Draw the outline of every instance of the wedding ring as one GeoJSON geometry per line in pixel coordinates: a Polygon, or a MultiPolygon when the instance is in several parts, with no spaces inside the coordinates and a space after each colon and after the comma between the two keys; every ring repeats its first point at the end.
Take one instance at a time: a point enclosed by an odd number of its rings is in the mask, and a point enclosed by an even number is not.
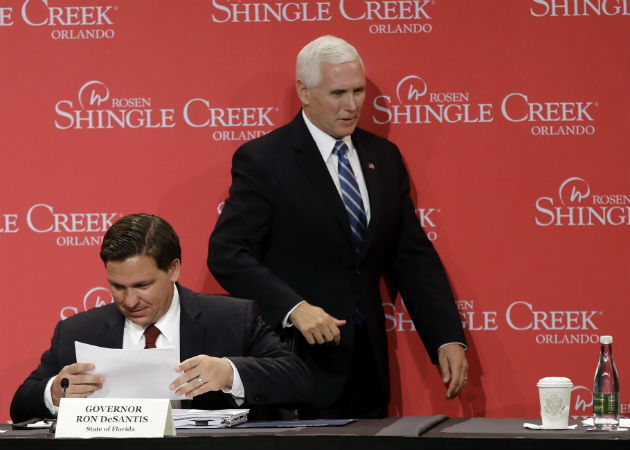
{"type": "Polygon", "coordinates": [[[204,382],[201,376],[197,378],[197,380],[200,386],[204,384],[204,382]]]}

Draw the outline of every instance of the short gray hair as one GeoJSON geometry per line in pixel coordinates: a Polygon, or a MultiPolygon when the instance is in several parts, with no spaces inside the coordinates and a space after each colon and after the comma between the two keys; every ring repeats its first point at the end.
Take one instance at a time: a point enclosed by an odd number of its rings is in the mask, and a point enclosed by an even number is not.
{"type": "Polygon", "coordinates": [[[358,60],[363,68],[363,63],[356,49],[351,44],[340,38],[330,35],[326,35],[318,38],[307,44],[299,53],[297,57],[296,68],[296,78],[302,80],[307,88],[311,89],[317,86],[321,80],[321,63],[340,64],[358,60]]]}

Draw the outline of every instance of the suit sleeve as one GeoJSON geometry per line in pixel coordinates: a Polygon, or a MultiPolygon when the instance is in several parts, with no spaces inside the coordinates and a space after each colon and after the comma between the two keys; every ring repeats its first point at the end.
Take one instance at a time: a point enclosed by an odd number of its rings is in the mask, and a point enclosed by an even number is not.
{"type": "Polygon", "coordinates": [[[302,360],[293,353],[261,318],[254,302],[248,302],[244,333],[245,337],[242,355],[229,358],[237,368],[245,390],[245,404],[250,406],[273,405],[295,405],[305,402],[310,399],[312,381],[310,372],[302,360]]]}
{"type": "Polygon", "coordinates": [[[51,347],[42,356],[39,366],[31,373],[17,390],[12,400],[10,408],[10,414],[14,423],[21,422],[33,418],[50,418],[52,415],[44,403],[44,390],[49,379],[57,375],[63,367],[59,361],[57,351],[62,331],[63,322],[59,322],[56,327],[51,343],[51,347]]]}
{"type": "Polygon", "coordinates": [[[445,270],[435,249],[421,227],[411,199],[409,177],[399,152],[398,159],[402,215],[399,236],[394,250],[392,268],[395,279],[406,307],[433,363],[437,364],[438,359],[437,351],[442,344],[453,342],[466,343],[459,315],[445,270]]]}
{"type": "Polygon", "coordinates": [[[289,285],[273,273],[261,261],[261,256],[265,246],[269,244],[269,232],[273,215],[273,184],[269,175],[265,172],[262,162],[256,158],[256,149],[245,146],[238,149],[233,158],[232,175],[232,183],[227,200],[210,239],[207,264],[211,272],[218,282],[233,296],[248,299],[255,299],[263,304],[264,320],[274,327],[278,326],[289,311],[298,303],[303,300],[289,285]]]}

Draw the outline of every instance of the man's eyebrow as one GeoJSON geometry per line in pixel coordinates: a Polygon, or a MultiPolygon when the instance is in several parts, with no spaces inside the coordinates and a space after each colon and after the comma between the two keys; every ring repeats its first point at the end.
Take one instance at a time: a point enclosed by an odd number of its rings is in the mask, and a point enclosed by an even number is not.
{"type": "MultiPolygon", "coordinates": [[[[154,283],[155,279],[150,279],[146,280],[142,280],[131,284],[130,287],[139,287],[147,285],[154,283]]],[[[108,280],[111,285],[118,287],[126,287],[125,285],[115,282],[112,280],[108,280]]]]}

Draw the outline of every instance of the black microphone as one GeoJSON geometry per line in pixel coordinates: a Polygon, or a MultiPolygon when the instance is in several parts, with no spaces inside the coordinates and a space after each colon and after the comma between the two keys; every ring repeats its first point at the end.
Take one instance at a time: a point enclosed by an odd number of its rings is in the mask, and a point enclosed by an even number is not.
{"type": "MultiPolygon", "coordinates": [[[[70,384],[68,379],[64,377],[60,380],[60,384],[63,389],[63,394],[62,398],[66,398],[66,391],[70,384]]],[[[52,424],[49,430],[50,433],[54,434],[56,431],[56,419],[52,424]]]]}
{"type": "Polygon", "coordinates": [[[67,397],[66,396],[66,391],[70,384],[68,379],[66,378],[62,378],[60,382],[60,384],[63,389],[63,398],[67,397]]]}

